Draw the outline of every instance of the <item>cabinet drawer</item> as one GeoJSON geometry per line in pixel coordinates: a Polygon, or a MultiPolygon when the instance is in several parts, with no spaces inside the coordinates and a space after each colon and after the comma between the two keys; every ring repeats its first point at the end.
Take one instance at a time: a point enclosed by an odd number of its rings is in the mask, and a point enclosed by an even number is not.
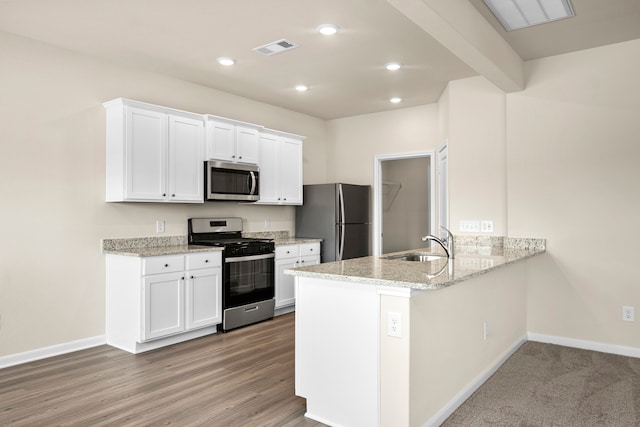
{"type": "Polygon", "coordinates": [[[307,244],[303,244],[299,245],[300,251],[299,253],[301,257],[313,255],[320,255],[320,245],[317,243],[309,243],[307,244]]]}
{"type": "Polygon", "coordinates": [[[275,253],[276,259],[295,258],[299,257],[299,245],[288,245],[284,246],[279,246],[275,248],[275,253]]]}
{"type": "Polygon", "coordinates": [[[187,255],[186,260],[186,269],[188,270],[205,268],[218,267],[222,266],[221,257],[221,251],[215,252],[207,252],[203,253],[191,254],[187,255]]]}
{"type": "Polygon", "coordinates": [[[143,259],[143,269],[142,274],[145,275],[162,273],[184,271],[184,256],[178,256],[147,257],[143,259]]]}

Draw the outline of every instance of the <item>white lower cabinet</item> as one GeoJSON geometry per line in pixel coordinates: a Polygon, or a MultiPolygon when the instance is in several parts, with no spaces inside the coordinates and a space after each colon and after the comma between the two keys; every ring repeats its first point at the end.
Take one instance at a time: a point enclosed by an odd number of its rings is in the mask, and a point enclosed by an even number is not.
{"type": "Polygon", "coordinates": [[[221,268],[208,268],[208,269],[189,271],[186,288],[186,323],[185,328],[188,330],[218,324],[222,322],[221,291],[221,268]],[[210,304],[213,300],[217,304],[210,304]]]}
{"type": "Polygon", "coordinates": [[[320,263],[320,243],[306,243],[302,244],[284,245],[276,247],[275,269],[275,309],[295,305],[295,297],[294,276],[287,275],[283,274],[286,269],[318,264],[320,263]]]}
{"type": "Polygon", "coordinates": [[[143,298],[144,304],[142,310],[143,314],[142,325],[142,332],[141,341],[153,339],[185,331],[184,306],[184,273],[173,273],[159,274],[143,277],[143,298]]]}
{"type": "Polygon", "coordinates": [[[106,258],[107,287],[106,300],[106,328],[107,344],[135,353],[149,350],[215,332],[216,325],[222,322],[221,285],[222,266],[221,251],[190,254],[152,257],[137,257],[108,254],[106,258]]]}

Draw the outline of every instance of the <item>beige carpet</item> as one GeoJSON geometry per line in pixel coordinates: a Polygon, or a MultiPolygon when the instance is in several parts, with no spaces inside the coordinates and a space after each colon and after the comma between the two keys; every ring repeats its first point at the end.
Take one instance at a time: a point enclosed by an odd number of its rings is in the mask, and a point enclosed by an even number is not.
{"type": "Polygon", "coordinates": [[[444,427],[467,426],[640,426],[640,359],[533,342],[527,342],[484,384],[445,421],[444,427]]]}

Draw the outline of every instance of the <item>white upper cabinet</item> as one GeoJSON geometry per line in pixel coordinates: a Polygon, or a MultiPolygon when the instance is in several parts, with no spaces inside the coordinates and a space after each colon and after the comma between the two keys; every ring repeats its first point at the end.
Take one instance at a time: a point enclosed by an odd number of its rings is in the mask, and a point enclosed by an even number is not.
{"type": "Polygon", "coordinates": [[[169,178],[169,201],[182,201],[203,202],[203,154],[204,128],[203,121],[179,116],[169,115],[169,178]]]}
{"type": "Polygon", "coordinates": [[[261,204],[302,205],[303,170],[302,165],[302,137],[269,131],[260,133],[260,200],[256,203],[261,204]]]}
{"type": "MultiPolygon", "coordinates": [[[[126,150],[125,158],[116,160],[125,162],[126,170],[123,176],[125,187],[125,195],[116,194],[114,199],[133,200],[163,201],[165,197],[167,170],[166,166],[167,152],[166,146],[168,139],[168,115],[132,107],[125,107],[125,137],[124,146],[126,150]]],[[[113,141],[119,151],[122,141],[113,141]]],[[[107,187],[111,183],[107,182],[107,187]]],[[[114,188],[114,192],[119,192],[114,188]]]]}
{"type": "Polygon", "coordinates": [[[303,183],[302,136],[274,130],[266,129],[262,126],[211,115],[198,114],[122,98],[103,103],[107,112],[106,131],[106,202],[141,202],[204,203],[204,161],[209,160],[260,165],[260,199],[257,204],[302,205],[302,187],[303,183]]]}
{"type": "Polygon", "coordinates": [[[240,123],[236,124],[230,121],[225,121],[220,118],[216,118],[212,116],[208,116],[207,123],[207,157],[208,159],[251,164],[258,164],[259,160],[259,126],[244,125],[240,123]]]}
{"type": "Polygon", "coordinates": [[[282,140],[281,152],[282,164],[281,168],[282,174],[281,195],[284,203],[291,204],[301,205],[303,201],[302,199],[303,181],[302,158],[302,141],[284,137],[282,140]]]}
{"type": "Polygon", "coordinates": [[[107,154],[106,201],[177,202],[203,202],[203,177],[204,119],[202,115],[174,110],[125,99],[117,99],[103,104],[107,110],[107,135],[106,148],[107,154]]]}

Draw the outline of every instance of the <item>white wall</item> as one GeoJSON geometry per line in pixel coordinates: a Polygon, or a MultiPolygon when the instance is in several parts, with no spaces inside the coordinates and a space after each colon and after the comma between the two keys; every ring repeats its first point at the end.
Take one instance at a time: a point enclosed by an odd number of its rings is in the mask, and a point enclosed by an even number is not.
{"type": "Polygon", "coordinates": [[[161,218],[166,220],[166,235],[186,235],[186,219],[192,216],[238,215],[245,219],[245,230],[262,231],[265,217],[271,220],[271,230],[293,230],[294,211],[292,207],[249,206],[230,203],[187,205],[105,203],[105,113],[102,102],[119,96],[190,111],[220,115],[306,136],[304,147],[305,181],[320,181],[326,178],[325,121],[178,80],[101,61],[0,32],[0,135],[0,189],[3,196],[0,212],[0,356],[104,334],[104,258],[101,252],[101,238],[155,236],[155,220],[161,218]]]}
{"type": "Polygon", "coordinates": [[[440,101],[449,108],[441,108],[441,113],[448,117],[440,119],[448,142],[449,217],[450,230],[455,234],[480,234],[460,232],[460,220],[492,220],[494,224],[494,235],[507,235],[506,151],[505,120],[505,94],[481,76],[449,82],[448,89],[440,101]]]}
{"type": "Polygon", "coordinates": [[[436,104],[414,107],[327,121],[327,139],[328,143],[327,168],[328,182],[342,182],[367,185],[373,185],[374,159],[376,155],[416,152],[435,150],[439,144],[437,137],[438,131],[438,109],[436,104]]]}
{"type": "Polygon", "coordinates": [[[640,60],[640,40],[527,62],[528,85],[526,91],[507,95],[507,147],[509,232],[513,236],[546,237],[548,255],[536,260],[530,271],[529,296],[529,331],[537,333],[640,348],[640,324],[623,322],[621,318],[621,306],[630,305],[640,309],[640,279],[637,273],[640,233],[640,60]]]}
{"type": "Polygon", "coordinates": [[[411,298],[410,400],[410,426],[421,426],[454,398],[462,390],[470,386],[504,358],[509,352],[526,338],[526,297],[528,261],[522,261],[440,290],[424,293],[411,298]],[[484,340],[484,321],[487,321],[489,334],[484,340]]]}

